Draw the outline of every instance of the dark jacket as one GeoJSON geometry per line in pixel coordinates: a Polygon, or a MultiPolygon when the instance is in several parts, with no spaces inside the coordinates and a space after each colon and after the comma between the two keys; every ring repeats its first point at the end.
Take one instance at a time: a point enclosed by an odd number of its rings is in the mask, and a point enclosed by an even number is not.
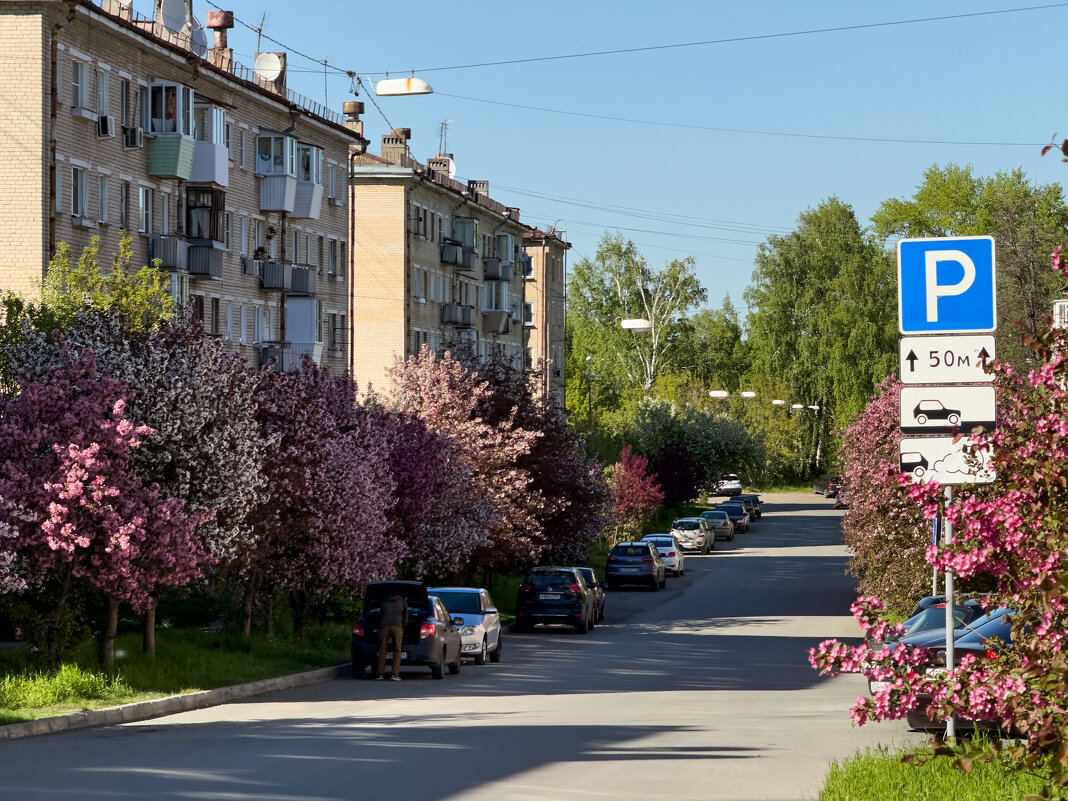
{"type": "Polygon", "coordinates": [[[380,611],[379,628],[391,627],[405,627],[408,622],[408,607],[405,599],[399,595],[393,595],[384,600],[381,606],[380,611]]]}

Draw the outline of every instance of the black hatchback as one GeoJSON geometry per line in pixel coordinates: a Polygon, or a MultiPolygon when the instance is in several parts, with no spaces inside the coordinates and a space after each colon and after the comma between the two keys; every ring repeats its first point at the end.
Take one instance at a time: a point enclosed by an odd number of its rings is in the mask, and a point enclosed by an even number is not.
{"type": "Polygon", "coordinates": [[[564,624],[573,626],[579,633],[585,633],[595,627],[597,613],[594,596],[579,569],[570,567],[540,567],[532,570],[520,585],[517,596],[515,628],[521,631],[529,631],[537,624],[564,624]]]}

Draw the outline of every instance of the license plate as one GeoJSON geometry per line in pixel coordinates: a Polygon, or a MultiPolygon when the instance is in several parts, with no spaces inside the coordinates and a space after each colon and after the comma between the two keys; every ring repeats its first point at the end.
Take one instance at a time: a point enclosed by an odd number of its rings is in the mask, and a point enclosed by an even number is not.
{"type": "Polygon", "coordinates": [[[622,573],[635,573],[639,572],[639,568],[621,568],[620,571],[622,573]]]}
{"type": "Polygon", "coordinates": [[[869,682],[869,688],[871,693],[873,694],[889,686],[891,686],[892,682],[886,681],[877,681],[873,680],[869,682]]]}
{"type": "MultiPolygon", "coordinates": [[[[402,652],[401,657],[402,661],[409,658],[409,652],[402,652]]],[[[393,652],[387,652],[386,657],[387,660],[391,660],[394,656],[393,652]]]]}
{"type": "Polygon", "coordinates": [[[561,594],[551,593],[543,593],[539,595],[539,599],[546,600],[558,600],[562,598],[561,594]]]}

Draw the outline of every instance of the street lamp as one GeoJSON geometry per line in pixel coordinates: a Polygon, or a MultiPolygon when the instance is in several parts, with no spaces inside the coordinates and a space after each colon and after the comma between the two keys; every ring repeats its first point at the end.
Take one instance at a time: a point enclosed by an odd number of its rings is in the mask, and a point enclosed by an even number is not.
{"type": "Polygon", "coordinates": [[[413,76],[405,78],[386,78],[377,82],[374,86],[375,94],[380,97],[385,96],[395,96],[428,94],[433,93],[432,87],[425,81],[413,76]]]}
{"type": "Polygon", "coordinates": [[[739,394],[745,398],[756,398],[756,392],[752,391],[743,391],[739,394]]]}
{"type": "Polygon", "coordinates": [[[792,404],[791,408],[795,410],[801,410],[805,408],[803,404],[792,404]]]}
{"type": "Polygon", "coordinates": [[[641,332],[651,332],[653,327],[649,320],[642,318],[620,318],[620,325],[623,329],[641,332]]]}
{"type": "Polygon", "coordinates": [[[785,405],[785,401],[781,399],[772,399],[772,404],[777,406],[781,406],[785,405]]]}
{"type": "Polygon", "coordinates": [[[730,393],[724,390],[713,390],[708,393],[711,398],[728,398],[730,393]]]}

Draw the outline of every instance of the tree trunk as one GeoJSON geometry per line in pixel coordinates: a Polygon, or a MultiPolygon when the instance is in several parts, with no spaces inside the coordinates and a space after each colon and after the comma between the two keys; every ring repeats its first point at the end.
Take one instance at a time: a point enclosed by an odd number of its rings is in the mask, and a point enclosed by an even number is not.
{"type": "Polygon", "coordinates": [[[107,597],[107,619],[102,638],[100,660],[103,665],[110,668],[114,665],[115,651],[115,640],[117,627],[119,600],[111,595],[107,597]]]}
{"type": "Polygon", "coordinates": [[[274,593],[271,593],[266,600],[266,620],[265,625],[267,636],[274,636],[275,620],[275,612],[274,593]]]}
{"type": "Polygon", "coordinates": [[[242,631],[245,640],[250,639],[252,614],[254,602],[254,591],[250,583],[246,588],[243,603],[243,622],[242,631]]]}
{"type": "Polygon", "coordinates": [[[156,642],[155,639],[157,599],[151,598],[143,617],[144,624],[143,635],[142,651],[154,659],[156,642]]]}
{"type": "Polygon", "coordinates": [[[306,629],[307,617],[307,594],[303,591],[297,591],[291,594],[293,617],[294,635],[298,637],[302,637],[306,629]]]}

